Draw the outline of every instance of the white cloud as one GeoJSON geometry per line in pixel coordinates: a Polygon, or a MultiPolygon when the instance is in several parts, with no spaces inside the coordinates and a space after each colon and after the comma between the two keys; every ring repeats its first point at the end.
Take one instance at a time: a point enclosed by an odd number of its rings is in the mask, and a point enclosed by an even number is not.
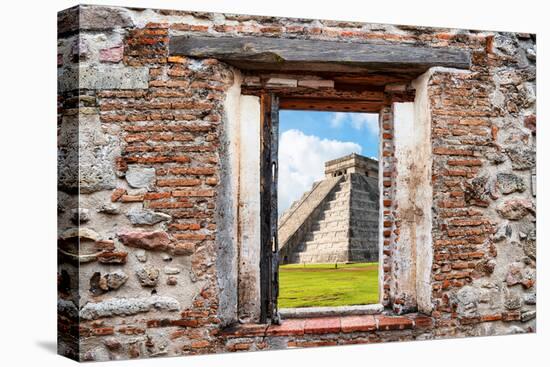
{"type": "Polygon", "coordinates": [[[313,183],[323,178],[324,174],[324,162],[333,159],[352,153],[361,153],[361,146],[355,143],[335,140],[323,139],[313,135],[306,135],[300,130],[292,129],[282,133],[280,138],[279,155],[279,177],[278,200],[279,214],[282,214],[285,210],[289,208],[292,202],[300,198],[304,192],[310,190],[313,183]]]}
{"type": "Polygon", "coordinates": [[[341,127],[344,123],[346,119],[347,114],[343,112],[336,112],[332,114],[330,122],[331,127],[336,128],[337,128],[341,127]]]}
{"type": "Polygon", "coordinates": [[[332,114],[330,121],[330,126],[334,128],[338,128],[342,127],[346,122],[353,128],[357,130],[361,130],[366,129],[372,134],[378,136],[379,132],[378,114],[362,113],[352,113],[336,112],[332,114]]]}

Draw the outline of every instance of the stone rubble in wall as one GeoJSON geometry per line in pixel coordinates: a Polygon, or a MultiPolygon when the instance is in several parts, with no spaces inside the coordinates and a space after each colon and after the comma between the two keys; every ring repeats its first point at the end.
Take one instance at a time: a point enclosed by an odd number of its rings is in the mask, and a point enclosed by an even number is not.
{"type": "Polygon", "coordinates": [[[139,313],[147,312],[153,309],[171,311],[178,311],[180,308],[179,302],[175,298],[164,296],[150,296],[152,297],[138,298],[113,298],[98,302],[89,302],[82,307],[79,314],[82,319],[87,320],[91,320],[104,317],[121,316],[133,315],[139,313]]]}
{"type": "Polygon", "coordinates": [[[137,269],[135,273],[141,286],[146,287],[155,287],[159,281],[159,277],[160,273],[159,269],[151,265],[145,265],[142,267],[137,269]]]}
{"type": "Polygon", "coordinates": [[[101,275],[101,272],[95,272],[90,280],[90,292],[94,295],[99,295],[107,292],[112,290],[116,290],[122,286],[128,279],[128,276],[122,271],[118,270],[118,271],[108,273],[101,275]]]}
{"type": "Polygon", "coordinates": [[[150,226],[158,223],[172,220],[171,216],[167,214],[159,212],[155,212],[151,210],[135,209],[131,209],[127,214],[127,216],[133,225],[148,225],[150,226]]]}

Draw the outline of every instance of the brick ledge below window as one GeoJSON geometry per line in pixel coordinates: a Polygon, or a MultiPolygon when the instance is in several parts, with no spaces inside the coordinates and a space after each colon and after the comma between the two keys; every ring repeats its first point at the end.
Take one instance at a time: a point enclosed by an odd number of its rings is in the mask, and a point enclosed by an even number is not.
{"type": "Polygon", "coordinates": [[[230,327],[221,332],[225,337],[279,336],[297,336],[309,334],[348,333],[357,332],[380,331],[429,328],[433,326],[433,319],[423,314],[416,313],[403,316],[369,315],[361,315],[322,317],[304,318],[295,318],[283,320],[281,325],[249,324],[243,324],[230,327]]]}
{"type": "Polygon", "coordinates": [[[296,308],[285,308],[279,309],[279,314],[283,319],[298,318],[325,317],[350,316],[353,315],[380,315],[384,310],[384,306],[381,304],[368,304],[366,305],[343,306],[331,307],[318,307],[296,308]]]}

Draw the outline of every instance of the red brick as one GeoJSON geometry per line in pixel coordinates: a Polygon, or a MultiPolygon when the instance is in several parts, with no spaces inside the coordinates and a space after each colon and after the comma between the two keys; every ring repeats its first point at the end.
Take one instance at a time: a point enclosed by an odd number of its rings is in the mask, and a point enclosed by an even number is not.
{"type": "Polygon", "coordinates": [[[491,134],[493,141],[496,141],[497,140],[498,132],[499,128],[496,126],[492,126],[491,129],[491,134]]]}
{"type": "Polygon", "coordinates": [[[155,200],[164,198],[168,198],[172,195],[171,194],[170,192],[152,192],[144,194],[144,200],[155,200]]]}
{"type": "Polygon", "coordinates": [[[449,155],[456,156],[454,155],[461,156],[471,156],[473,155],[473,151],[464,149],[456,149],[441,147],[437,147],[433,148],[433,154],[444,155],[449,155]]]}
{"type": "Polygon", "coordinates": [[[173,191],[172,194],[175,197],[210,197],[214,196],[215,191],[211,189],[207,190],[181,190],[173,191]]]}
{"type": "Polygon", "coordinates": [[[118,201],[125,193],[126,195],[126,189],[120,188],[114,189],[111,195],[111,201],[114,202],[118,201]]]}
{"type": "Polygon", "coordinates": [[[178,56],[169,56],[167,60],[169,64],[170,63],[188,64],[188,60],[186,57],[178,56]]]}
{"type": "Polygon", "coordinates": [[[210,341],[206,340],[199,340],[201,341],[196,341],[192,343],[191,342],[191,347],[194,348],[205,348],[210,346],[210,341]]]}
{"type": "Polygon", "coordinates": [[[281,33],[283,32],[283,28],[280,26],[264,26],[259,29],[261,33],[281,33]]]}
{"type": "Polygon", "coordinates": [[[413,321],[405,317],[397,316],[377,316],[376,318],[378,321],[378,330],[396,330],[411,329],[413,326],[413,321]]]}
{"type": "Polygon", "coordinates": [[[502,315],[502,321],[519,321],[521,318],[521,313],[518,309],[518,311],[513,311],[503,312],[502,315]]]}
{"type": "Polygon", "coordinates": [[[536,115],[529,115],[524,117],[524,126],[529,129],[530,129],[533,134],[537,133],[536,132],[536,115]]]}
{"type": "Polygon", "coordinates": [[[297,347],[301,348],[314,347],[329,346],[333,346],[338,345],[338,341],[336,340],[310,340],[312,341],[307,341],[289,342],[289,347],[297,347]]]}
{"type": "Polygon", "coordinates": [[[188,327],[195,327],[199,326],[199,320],[195,319],[189,320],[185,320],[181,319],[183,320],[172,320],[170,324],[173,326],[188,327]]]}
{"type": "Polygon", "coordinates": [[[470,171],[462,170],[447,170],[446,174],[449,176],[458,176],[467,177],[469,172],[470,171]]]}
{"type": "Polygon", "coordinates": [[[418,314],[411,317],[414,323],[414,328],[427,329],[433,327],[433,320],[430,316],[423,315],[418,314]]]}
{"type": "Polygon", "coordinates": [[[502,314],[492,314],[490,315],[482,315],[481,317],[481,321],[485,322],[494,321],[498,321],[502,320],[502,314]]]}
{"type": "Polygon", "coordinates": [[[263,324],[241,324],[233,327],[228,328],[222,331],[222,335],[227,336],[239,337],[258,336],[264,336],[269,325],[263,324]]]}
{"type": "Polygon", "coordinates": [[[187,31],[204,32],[208,31],[209,27],[208,25],[201,25],[191,24],[177,23],[179,24],[175,24],[171,25],[171,29],[183,31],[187,31]]]}
{"type": "Polygon", "coordinates": [[[450,221],[450,224],[457,226],[478,226],[489,223],[488,222],[488,220],[484,219],[455,219],[450,221]]]}
{"type": "Polygon", "coordinates": [[[117,332],[121,334],[130,335],[138,335],[146,333],[144,332],[146,331],[142,328],[133,326],[125,326],[117,329],[117,332]]]}
{"type": "Polygon", "coordinates": [[[464,317],[460,319],[460,323],[463,325],[477,324],[478,323],[481,321],[480,317],[464,317]]]}
{"type": "Polygon", "coordinates": [[[305,319],[289,319],[282,321],[281,325],[272,325],[268,327],[267,331],[267,335],[281,336],[285,336],[304,335],[305,319]]]}
{"type": "Polygon", "coordinates": [[[199,223],[173,223],[169,225],[169,228],[173,230],[198,230],[201,228],[199,223]]]}
{"type": "Polygon", "coordinates": [[[314,318],[306,319],[304,328],[304,332],[307,334],[339,333],[341,329],[340,318],[338,317],[320,317],[314,318]]]}
{"type": "Polygon", "coordinates": [[[169,169],[169,173],[175,175],[212,175],[216,173],[216,169],[215,168],[207,167],[193,167],[187,168],[181,167],[177,167],[175,168],[171,168],[169,169]]]}
{"type": "Polygon", "coordinates": [[[144,200],[144,195],[122,195],[120,199],[120,201],[125,202],[139,202],[144,200]]]}
{"type": "Polygon", "coordinates": [[[206,183],[211,186],[214,186],[218,184],[218,179],[213,177],[212,177],[206,179],[206,183]]]}
{"type": "Polygon", "coordinates": [[[494,35],[490,35],[486,37],[485,50],[487,54],[491,54],[495,51],[493,50],[494,40],[494,35]]]}
{"type": "Polygon", "coordinates": [[[376,321],[373,315],[363,315],[361,316],[345,316],[341,318],[341,326],[342,332],[349,333],[347,332],[371,331],[376,330],[376,321]]]}
{"type": "Polygon", "coordinates": [[[242,351],[249,350],[252,345],[251,343],[237,343],[227,347],[228,350],[231,351],[242,351]]]}
{"type": "Polygon", "coordinates": [[[198,179],[160,179],[162,180],[157,180],[157,186],[196,186],[200,184],[202,182],[198,179]]]}
{"type": "Polygon", "coordinates": [[[186,202],[182,202],[160,201],[154,201],[149,203],[148,207],[151,208],[170,209],[187,208],[191,208],[194,206],[192,203],[186,202]]]}
{"type": "Polygon", "coordinates": [[[448,230],[447,233],[449,237],[453,237],[464,236],[474,235],[474,236],[483,234],[491,232],[488,230],[481,228],[476,228],[474,229],[462,229],[448,230]]]}
{"type": "Polygon", "coordinates": [[[485,119],[461,119],[459,122],[460,125],[473,126],[489,126],[491,125],[489,120],[485,119]]]}
{"type": "Polygon", "coordinates": [[[110,335],[114,334],[114,329],[111,327],[104,327],[102,328],[95,328],[91,329],[91,334],[98,336],[110,335]]]}

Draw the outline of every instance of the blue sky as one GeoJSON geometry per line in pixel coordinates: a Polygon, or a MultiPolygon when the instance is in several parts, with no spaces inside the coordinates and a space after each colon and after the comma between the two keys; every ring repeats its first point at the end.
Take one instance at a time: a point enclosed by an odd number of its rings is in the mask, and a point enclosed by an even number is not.
{"type": "Polygon", "coordinates": [[[295,200],[299,199],[304,192],[309,190],[314,182],[324,178],[324,162],[333,159],[355,152],[370,157],[378,158],[378,144],[379,134],[377,114],[306,111],[299,111],[281,110],[279,120],[280,127],[279,156],[279,213],[282,214],[295,200]]]}
{"type": "Polygon", "coordinates": [[[305,111],[281,110],[279,120],[280,128],[280,134],[291,129],[296,129],[301,131],[306,135],[314,135],[321,138],[349,142],[353,142],[361,146],[361,154],[370,157],[378,157],[378,114],[354,113],[341,113],[314,111],[305,111]],[[375,129],[373,125],[377,125],[375,129]]]}

